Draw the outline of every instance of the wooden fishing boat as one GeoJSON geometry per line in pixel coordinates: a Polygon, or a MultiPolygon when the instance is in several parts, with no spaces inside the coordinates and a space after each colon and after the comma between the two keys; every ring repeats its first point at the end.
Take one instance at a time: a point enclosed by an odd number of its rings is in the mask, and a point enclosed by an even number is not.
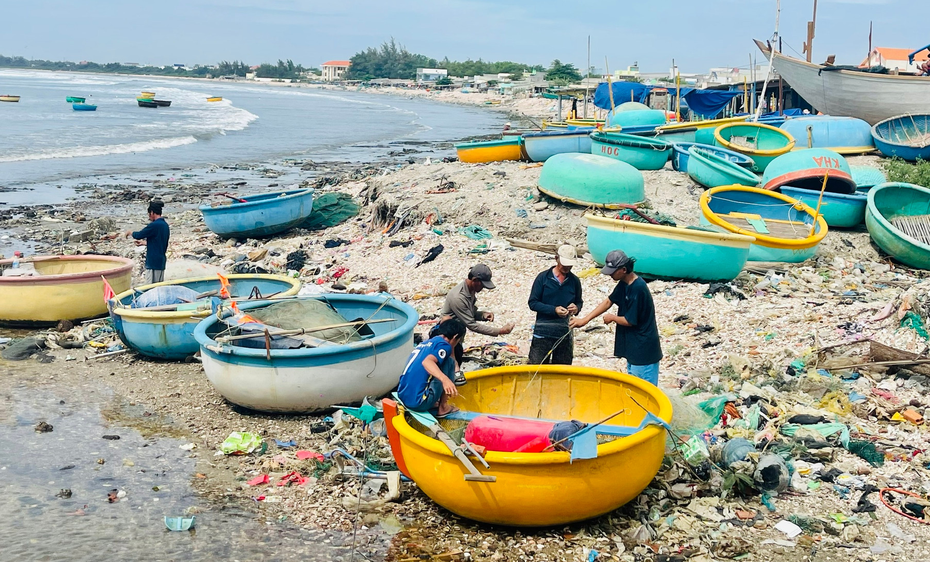
{"type": "Polygon", "coordinates": [[[744,116],[698,121],[691,121],[665,124],[656,128],[656,133],[673,134],[677,134],[673,142],[699,142],[703,144],[711,144],[713,140],[712,134],[713,130],[722,125],[726,124],[742,122],[746,121],[750,116],[744,116]],[[708,135],[704,141],[697,141],[697,134],[703,131],[707,131],[708,135]]]}
{"type": "MultiPolygon", "coordinates": [[[[86,255],[82,256],[40,256],[21,260],[21,267],[31,263],[38,275],[32,276],[1,276],[0,282],[0,325],[30,327],[55,325],[62,320],[77,321],[101,316],[107,313],[103,284],[105,278],[114,291],[126,291],[130,286],[133,264],[131,260],[119,257],[86,255]]],[[[10,268],[14,260],[0,260],[0,269],[10,268]]]]}
{"type": "Polygon", "coordinates": [[[695,182],[705,187],[710,188],[734,184],[750,186],[758,186],[760,181],[756,175],[744,167],[717,153],[703,149],[697,144],[688,149],[687,173],[695,182]]]}
{"type": "Polygon", "coordinates": [[[468,372],[468,384],[459,388],[459,395],[451,402],[462,410],[444,424],[459,423],[480,413],[500,419],[571,420],[594,423],[623,409],[609,424],[597,426],[596,457],[572,461],[570,452],[487,452],[484,458],[490,467],[481,470],[491,481],[466,480],[467,471],[442,441],[425,433],[425,428],[403,409],[386,422],[397,432],[391,448],[399,466],[403,465],[419,488],[438,504],[462,517],[493,524],[523,527],[554,526],[588,519],[611,511],[634,499],[651,481],[660,468],[664,456],[666,433],[662,425],[671,421],[672,405],[659,389],[637,377],[606,370],[578,366],[522,365],[468,372]]]}
{"type": "MultiPolygon", "coordinates": [[[[118,294],[106,304],[119,338],[127,347],[143,355],[160,359],[181,360],[196,353],[200,348],[193,334],[198,323],[213,312],[214,304],[218,304],[222,283],[218,276],[171,281],[137,287],[118,294]],[[182,287],[202,297],[183,304],[140,307],[140,296],[148,291],[161,287],[182,287]]],[[[301,286],[300,280],[281,276],[253,274],[246,275],[232,274],[228,276],[230,297],[245,303],[251,298],[263,299],[289,297],[297,294],[301,286]]],[[[181,298],[172,300],[189,300],[181,298]]]]}
{"type": "MultiPolygon", "coordinates": [[[[856,117],[872,124],[902,114],[919,114],[927,111],[927,101],[930,97],[930,77],[882,74],[842,67],[831,67],[810,63],[775,52],[773,62],[774,68],[797,93],[823,114],[856,117]]],[[[756,44],[767,58],[771,50],[763,43],[755,39],[756,44]]]]}
{"type": "Polygon", "coordinates": [[[692,142],[674,142],[671,160],[673,169],[677,171],[687,172],[688,168],[689,153],[690,147],[696,147],[700,149],[704,152],[714,154],[744,168],[748,168],[753,164],[752,159],[745,155],[719,147],[711,145],[692,142]]]}
{"type": "Polygon", "coordinates": [[[72,107],[74,111],[96,111],[97,105],[88,104],[82,103],[72,103],[72,107]]]}
{"type": "Polygon", "coordinates": [[[543,166],[538,181],[538,189],[543,193],[558,200],[587,207],[591,206],[610,208],[618,208],[644,201],[645,195],[643,174],[632,166],[622,161],[591,154],[558,154],[549,158],[543,166]]]}
{"type": "Polygon", "coordinates": [[[519,160],[523,159],[522,137],[516,137],[499,140],[464,143],[455,146],[459,160],[468,163],[485,163],[490,162],[519,160]]]}
{"type": "Polygon", "coordinates": [[[207,227],[213,232],[221,237],[246,238],[267,237],[290,229],[299,225],[309,217],[312,211],[314,190],[309,188],[243,196],[218,205],[203,205],[199,207],[207,227]]]}
{"type": "Polygon", "coordinates": [[[817,148],[827,149],[842,155],[852,155],[873,152],[875,148],[872,138],[871,128],[868,123],[858,118],[833,116],[808,116],[789,120],[780,126],[782,130],[788,133],[797,141],[794,150],[817,148]]]}
{"type": "Polygon", "coordinates": [[[809,206],[816,209],[820,201],[820,212],[829,227],[852,228],[861,224],[864,219],[867,202],[867,194],[859,192],[848,194],[825,192],[822,198],[819,190],[783,186],[779,188],[780,192],[809,206]]]}
{"type": "Polygon", "coordinates": [[[170,100],[161,100],[153,99],[152,102],[154,103],[159,107],[168,107],[172,104],[170,100]]]}
{"type": "Polygon", "coordinates": [[[0,102],[19,102],[20,100],[20,96],[16,95],[0,95],[0,102]]]}
{"type": "Polygon", "coordinates": [[[550,157],[556,154],[569,153],[591,153],[591,140],[588,131],[566,130],[523,133],[523,147],[529,159],[534,162],[544,162],[550,157]]]}
{"type": "Polygon", "coordinates": [[[930,270],[930,188],[904,183],[883,183],[872,188],[868,193],[868,200],[865,221],[872,240],[884,251],[897,261],[914,268],[930,270]]]}
{"type": "Polygon", "coordinates": [[[591,132],[592,145],[591,150],[592,154],[608,157],[625,162],[640,170],[657,170],[664,167],[672,151],[672,144],[666,142],[645,137],[622,133],[604,132],[591,132]]]}
{"type": "Polygon", "coordinates": [[[208,97],[206,101],[209,102],[216,102],[223,101],[223,98],[219,96],[211,96],[213,97],[208,97]]]}
{"type": "Polygon", "coordinates": [[[747,260],[754,237],[715,231],[711,229],[695,227],[671,227],[603,217],[586,214],[587,228],[587,247],[595,262],[602,266],[609,251],[620,249],[636,259],[636,272],[644,277],[672,280],[680,279],[707,282],[732,280],[740,273],[747,260]]]}
{"type": "Polygon", "coordinates": [[[755,237],[755,241],[750,249],[749,261],[763,261],[797,263],[807,260],[814,255],[817,247],[828,232],[828,227],[822,215],[815,218],[815,210],[807,205],[780,193],[744,186],[733,185],[714,188],[703,193],[700,199],[703,224],[719,226],[729,232],[755,237]]]}
{"type": "Polygon", "coordinates": [[[856,184],[852,177],[850,168],[846,160],[842,155],[827,149],[818,149],[804,149],[784,154],[774,159],[767,167],[762,176],[762,188],[770,190],[778,190],[782,185],[813,190],[819,193],[826,177],[826,191],[831,193],[850,194],[856,192],[856,184]]]}
{"type": "Polygon", "coordinates": [[[149,101],[141,99],[137,99],[137,103],[139,107],[148,108],[155,108],[160,107],[153,101],[149,101]]]}
{"type": "Polygon", "coordinates": [[[66,96],[66,102],[71,103],[84,103],[87,99],[83,97],[70,96],[66,96]]]}
{"type": "Polygon", "coordinates": [[[776,127],[759,123],[733,123],[720,126],[714,130],[714,144],[746,155],[753,159],[754,164],[751,168],[754,172],[762,173],[770,162],[775,158],[792,150],[796,141],[786,132],[776,127]]]}
{"type": "MultiPolygon", "coordinates": [[[[196,327],[194,335],[200,346],[204,372],[217,391],[232,403],[255,410],[267,412],[307,413],[329,409],[334,405],[357,402],[368,396],[382,396],[395,387],[413,348],[413,332],[419,317],[414,308],[392,297],[345,294],[331,294],[318,297],[300,297],[295,300],[314,299],[323,301],[346,319],[360,318],[374,323],[364,325],[374,333],[346,344],[334,344],[288,349],[242,347],[215,339],[227,326],[214,313],[196,327]]],[[[272,303],[244,303],[240,308],[244,314],[272,303]]]]}
{"type": "Polygon", "coordinates": [[[875,145],[884,156],[901,158],[908,161],[925,160],[930,159],[930,113],[902,115],[887,119],[876,124],[872,127],[871,132],[875,145]]]}

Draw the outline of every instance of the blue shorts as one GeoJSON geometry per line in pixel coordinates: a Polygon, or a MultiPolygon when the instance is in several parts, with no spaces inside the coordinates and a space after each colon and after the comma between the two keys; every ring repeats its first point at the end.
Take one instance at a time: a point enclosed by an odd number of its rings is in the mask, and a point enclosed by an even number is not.
{"type": "Polygon", "coordinates": [[[438,407],[439,402],[444,392],[442,382],[438,379],[431,376],[427,387],[424,392],[424,397],[418,405],[414,406],[407,406],[412,410],[424,412],[438,407]]]}
{"type": "Polygon", "coordinates": [[[632,365],[627,360],[627,367],[628,373],[644,380],[656,386],[658,385],[659,366],[659,362],[648,365],[632,365]]]}

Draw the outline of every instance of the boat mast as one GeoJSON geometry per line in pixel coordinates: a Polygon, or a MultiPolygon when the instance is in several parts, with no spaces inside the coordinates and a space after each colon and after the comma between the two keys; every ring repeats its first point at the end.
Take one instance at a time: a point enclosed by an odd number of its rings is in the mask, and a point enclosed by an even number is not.
{"type": "Polygon", "coordinates": [[[590,77],[590,35],[588,35],[587,42],[587,64],[584,75],[585,81],[585,93],[584,110],[584,118],[587,119],[588,93],[588,80],[590,77]]]}
{"type": "Polygon", "coordinates": [[[806,54],[806,58],[807,62],[812,62],[812,44],[815,34],[817,7],[817,0],[814,0],[813,5],[813,14],[812,21],[807,22],[807,40],[803,47],[802,51],[806,54]]]}
{"type": "Polygon", "coordinates": [[[763,86],[760,102],[757,106],[753,121],[758,121],[761,114],[761,111],[766,94],[769,79],[771,75],[775,53],[777,49],[779,37],[780,10],[780,0],[776,0],[776,20],[775,29],[771,45],[769,62],[765,80],[763,86]]]}

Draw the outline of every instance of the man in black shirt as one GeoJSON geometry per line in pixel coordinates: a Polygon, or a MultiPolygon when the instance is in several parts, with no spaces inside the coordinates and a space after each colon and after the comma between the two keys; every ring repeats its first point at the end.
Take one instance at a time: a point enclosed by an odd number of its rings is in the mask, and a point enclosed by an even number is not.
{"type": "Polygon", "coordinates": [[[146,253],[144,281],[148,284],[163,282],[166,265],[166,255],[170,234],[170,228],[162,215],[164,202],[158,200],[152,200],[147,208],[150,223],[141,230],[136,232],[130,230],[125,233],[126,237],[131,237],[135,239],[137,245],[146,244],[147,248],[146,253]]]}
{"type": "Polygon", "coordinates": [[[618,307],[618,314],[605,314],[604,319],[605,324],[616,323],[616,329],[614,355],[627,359],[629,373],[657,385],[659,365],[662,355],[655,315],[654,303],[650,292],[645,282],[633,272],[635,259],[628,257],[622,250],[615,250],[608,253],[602,272],[618,282],[613,292],[590,313],[583,318],[575,318],[570,323],[571,328],[581,328],[593,319],[605,313],[615,303],[618,307]]]}
{"type": "Polygon", "coordinates": [[[540,273],[534,281],[528,303],[529,308],[537,313],[528,361],[529,364],[541,364],[545,363],[571,365],[573,360],[573,342],[569,325],[569,319],[578,313],[583,304],[581,281],[570,271],[576,262],[577,256],[574,246],[564,245],[558,248],[555,266],[540,273]]]}

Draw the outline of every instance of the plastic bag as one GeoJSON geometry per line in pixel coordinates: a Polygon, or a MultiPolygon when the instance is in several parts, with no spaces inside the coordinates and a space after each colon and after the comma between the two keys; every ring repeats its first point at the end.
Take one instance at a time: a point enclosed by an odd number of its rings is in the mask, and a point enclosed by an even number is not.
{"type": "Polygon", "coordinates": [[[709,416],[715,425],[719,420],[724,411],[726,404],[738,400],[737,396],[728,394],[714,397],[699,403],[698,407],[702,410],[709,416]]]}
{"type": "Polygon", "coordinates": [[[131,308],[142,308],[189,303],[197,301],[199,293],[187,287],[179,285],[169,285],[163,286],[155,287],[144,292],[132,301],[131,308]]]}
{"type": "Polygon", "coordinates": [[[221,445],[221,451],[225,454],[229,455],[234,454],[249,454],[261,445],[262,441],[258,435],[246,432],[232,432],[221,445]]]}

